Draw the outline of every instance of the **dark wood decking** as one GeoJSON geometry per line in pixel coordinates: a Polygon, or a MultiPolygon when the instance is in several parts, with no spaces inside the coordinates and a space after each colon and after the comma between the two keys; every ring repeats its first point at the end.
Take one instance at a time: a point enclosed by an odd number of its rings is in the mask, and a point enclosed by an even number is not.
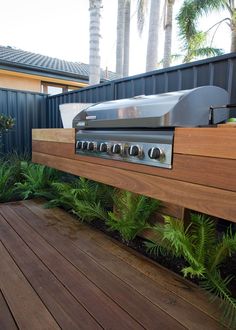
{"type": "Polygon", "coordinates": [[[214,306],[210,305],[207,298],[198,288],[162,267],[155,264],[131,250],[126,248],[100,232],[78,222],[71,216],[59,209],[47,210],[43,209],[41,203],[37,201],[27,201],[0,205],[0,329],[67,329],[142,329],[220,329],[217,313],[214,306]]]}

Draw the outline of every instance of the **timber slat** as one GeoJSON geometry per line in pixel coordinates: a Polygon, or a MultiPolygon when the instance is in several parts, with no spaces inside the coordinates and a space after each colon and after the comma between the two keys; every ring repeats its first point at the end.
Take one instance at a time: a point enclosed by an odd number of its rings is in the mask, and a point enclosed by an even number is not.
{"type": "Polygon", "coordinates": [[[166,272],[166,269],[161,266],[142,256],[134,251],[127,248],[123,245],[97,230],[90,230],[90,228],[78,222],[73,216],[59,208],[47,209],[42,208],[43,201],[36,199],[37,200],[24,201],[24,205],[28,207],[33,212],[39,216],[44,218],[52,227],[56,226],[59,233],[64,236],[70,237],[73,241],[77,241],[78,237],[97,245],[117,258],[116,263],[121,260],[151,279],[159,285],[172,292],[187,301],[190,302],[205,313],[210,313],[210,315],[218,315],[217,310],[213,304],[209,305],[208,297],[201,291],[200,292],[197,286],[177,275],[170,272],[166,272]]]}
{"type": "Polygon", "coordinates": [[[157,168],[143,165],[139,165],[128,163],[85,156],[75,155],[74,144],[45,141],[33,141],[32,145],[34,152],[52,155],[72,159],[76,161],[80,161],[107,166],[113,168],[119,168],[136,172],[174,179],[186,182],[194,183],[228,190],[236,191],[236,174],[232,175],[235,171],[235,160],[231,159],[197,156],[177,154],[174,154],[173,166],[172,170],[157,168]]]}
{"type": "Polygon", "coordinates": [[[197,155],[209,157],[236,159],[236,150],[235,146],[236,136],[236,131],[234,128],[230,128],[225,128],[176,128],[175,133],[174,149],[174,153],[186,154],[193,155],[197,155]]]}
{"type": "MultiPolygon", "coordinates": [[[[228,127],[212,128],[176,128],[175,131],[174,150],[174,154],[184,154],[204,156],[210,157],[236,159],[235,141],[236,135],[236,130],[232,127],[226,126],[228,127]]],[[[75,129],[33,129],[32,134],[32,140],[60,142],[64,142],[74,144],[75,142],[75,129]]]]}
{"type": "MultiPolygon", "coordinates": [[[[68,240],[68,237],[55,233],[55,228],[59,229],[54,223],[54,228],[51,232],[46,223],[44,217],[31,212],[31,206],[29,209],[23,206],[20,208],[16,208],[16,213],[43,236],[48,242],[56,247],[60,253],[72,263],[92,281],[114,300],[116,300],[116,304],[122,303],[123,308],[137,320],[145,326],[150,328],[151,324],[147,324],[150,322],[147,318],[151,317],[150,313],[153,307],[150,303],[150,299],[144,295],[140,294],[139,290],[133,290],[130,285],[127,285],[123,277],[120,277],[103,267],[98,263],[98,259],[95,255],[95,258],[89,256],[88,251],[91,247],[94,252],[98,253],[101,259],[111,259],[108,253],[97,246],[98,245],[93,246],[88,242],[84,245],[82,244],[83,248],[79,249],[74,240],[68,240]]],[[[152,322],[158,319],[159,325],[160,327],[161,325],[163,317],[166,318],[162,311],[160,314],[159,307],[166,313],[168,313],[168,308],[173,306],[168,305],[168,299],[176,301],[168,292],[158,289],[154,284],[149,291],[155,292],[157,296],[156,299],[160,300],[160,304],[157,304],[158,309],[155,309],[155,317],[152,316],[152,322]]],[[[148,287],[151,285],[145,281],[139,282],[140,290],[144,284],[148,287]]],[[[133,271],[130,275],[134,282],[137,275],[137,273],[133,271]]],[[[124,263],[118,266],[127,270],[128,265],[124,263]]],[[[179,314],[182,306],[180,302],[179,310],[176,316],[179,314]]],[[[112,263],[116,263],[117,259],[113,258],[112,263]]],[[[168,321],[164,321],[163,326],[170,322],[168,321]]],[[[155,299],[151,300],[153,304],[155,299]]],[[[195,314],[193,311],[192,318],[195,314]]],[[[80,240],[79,237],[76,242],[80,240]]],[[[174,315],[169,316],[174,317],[174,315]]]]}
{"type": "Polygon", "coordinates": [[[161,177],[123,170],[124,169],[113,168],[111,172],[106,166],[92,164],[46,154],[41,154],[33,151],[32,158],[33,162],[44,164],[58,169],[67,172],[111,185],[122,189],[126,189],[137,193],[152,197],[167,202],[179,205],[194,210],[232,221],[236,222],[236,192],[200,185],[190,183],[161,177]]]}
{"type": "Polygon", "coordinates": [[[27,279],[52,315],[57,321],[59,325],[62,329],[85,329],[91,328],[92,329],[102,329],[98,324],[91,316],[65,288],[40,260],[35,255],[23,241],[2,217],[0,217],[0,227],[2,235],[2,241],[14,257],[18,266],[23,272],[27,279]]]}
{"type": "Polygon", "coordinates": [[[18,329],[16,325],[13,317],[9,309],[1,291],[0,292],[0,329],[7,329],[16,330],[18,329]]]}
{"type": "Polygon", "coordinates": [[[8,223],[12,226],[39,258],[43,260],[45,264],[51,271],[64,285],[67,289],[94,318],[103,328],[122,329],[128,329],[132,328],[139,329],[143,328],[112,300],[100,290],[95,284],[91,282],[67,260],[61,256],[58,252],[27,225],[16,214],[10,207],[3,205],[0,209],[1,214],[7,219],[8,223]]]}
{"type": "MultiPolygon", "coordinates": [[[[64,229],[61,225],[60,217],[57,218],[57,222],[54,222],[52,227],[48,227],[48,221],[45,217],[49,210],[45,211],[36,204],[30,203],[25,203],[20,207],[14,208],[15,212],[21,216],[24,220],[36,230],[49,242],[53,245],[69,260],[80,269],[86,270],[86,265],[89,267],[88,261],[96,263],[106,269],[117,277],[158,306],[171,316],[179,321],[185,327],[193,329],[217,329],[218,323],[204,313],[181,298],[165,289],[157,283],[148,278],[143,274],[137,271],[127,263],[121,260],[117,260],[117,257],[113,256],[92,240],[88,240],[84,234],[83,228],[76,226],[75,221],[68,217],[67,221],[63,218],[64,229]],[[73,240],[68,239],[70,233],[72,229],[74,234],[73,240]],[[186,310],[183,315],[182,310],[186,310]],[[85,260],[87,254],[87,263],[85,260]],[[55,234],[55,227],[57,231],[55,234]]],[[[87,272],[86,277],[93,277],[98,285],[99,268],[94,269],[95,274],[87,272]]],[[[118,293],[116,290],[117,299],[121,299],[118,293]]],[[[133,300],[130,294],[128,299],[133,300]]]]}
{"type": "Polygon", "coordinates": [[[1,242],[0,243],[0,260],[1,264],[0,271],[0,286],[9,307],[14,317],[18,327],[21,329],[33,330],[41,330],[46,329],[50,330],[55,329],[60,329],[59,327],[42,302],[36,294],[11,257],[1,242]],[[35,316],[30,318],[29,315],[35,316]]]}
{"type": "Polygon", "coordinates": [[[32,139],[35,140],[51,141],[58,142],[71,143],[75,141],[75,130],[73,129],[53,129],[49,128],[51,129],[33,129],[32,132],[32,139]]]}
{"type": "MultiPolygon", "coordinates": [[[[20,329],[52,329],[56,328],[67,329],[96,329],[101,325],[105,329],[200,329],[217,329],[221,328],[214,305],[209,304],[199,288],[151,261],[121,246],[102,233],[76,221],[72,216],[57,208],[50,210],[43,209],[41,201],[25,201],[6,204],[0,204],[0,238],[4,245],[0,245],[0,283],[4,298],[0,301],[4,308],[8,308],[20,329]],[[48,323],[46,319],[38,319],[41,315],[38,303],[55,323],[55,327],[48,323]],[[30,300],[32,306],[28,309],[27,303],[31,295],[35,298],[30,300]],[[20,318],[30,323],[19,323],[20,318]],[[76,302],[79,306],[80,311],[76,309],[76,302]],[[25,285],[30,291],[25,292],[25,285]],[[109,309],[107,304],[109,300],[109,309]]],[[[3,330],[12,330],[8,327],[3,330]]]]}

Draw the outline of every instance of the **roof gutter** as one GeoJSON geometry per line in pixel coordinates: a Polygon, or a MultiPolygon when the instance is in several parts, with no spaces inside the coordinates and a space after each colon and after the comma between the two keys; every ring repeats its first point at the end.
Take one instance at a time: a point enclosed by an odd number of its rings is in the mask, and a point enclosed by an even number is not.
{"type": "MultiPolygon", "coordinates": [[[[88,76],[85,76],[69,72],[65,74],[65,72],[63,71],[51,69],[42,68],[35,66],[28,65],[10,62],[2,60],[0,60],[0,69],[5,70],[19,72],[27,74],[42,75],[46,77],[62,79],[76,82],[81,83],[88,83],[88,76]]],[[[105,79],[101,79],[101,82],[107,81],[105,79]]]]}

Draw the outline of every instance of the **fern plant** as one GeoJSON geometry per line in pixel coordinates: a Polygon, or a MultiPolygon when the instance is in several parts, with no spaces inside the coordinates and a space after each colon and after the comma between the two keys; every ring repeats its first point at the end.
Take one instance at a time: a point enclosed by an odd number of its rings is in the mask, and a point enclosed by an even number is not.
{"type": "Polygon", "coordinates": [[[22,198],[26,199],[35,196],[44,196],[45,192],[49,191],[51,186],[53,182],[57,180],[59,176],[59,172],[57,170],[47,167],[43,165],[36,164],[25,162],[21,162],[21,171],[23,178],[22,182],[16,182],[16,190],[21,194],[22,198]]]}
{"type": "Polygon", "coordinates": [[[0,164],[0,202],[5,202],[10,201],[16,199],[19,197],[15,187],[15,182],[19,181],[20,179],[21,174],[20,167],[20,162],[1,161],[0,164]]]}
{"type": "MultiPolygon", "coordinates": [[[[48,193],[54,195],[51,199],[45,206],[49,208],[59,206],[75,214],[83,221],[91,221],[97,218],[99,219],[106,220],[107,218],[107,211],[106,209],[111,207],[112,203],[112,188],[83,178],[79,178],[72,183],[61,183],[57,182],[52,184],[52,192],[48,193]]],[[[47,194],[43,196],[47,198],[51,197],[47,194]]]]}
{"type": "Polygon", "coordinates": [[[146,243],[146,247],[149,252],[156,253],[162,253],[164,251],[175,256],[184,258],[188,265],[182,269],[183,275],[198,278],[202,287],[211,293],[210,298],[214,301],[218,296],[221,300],[221,306],[223,319],[226,324],[231,327],[236,327],[236,299],[231,294],[228,288],[229,284],[233,280],[234,276],[229,276],[224,279],[221,276],[220,267],[227,257],[230,257],[236,250],[236,233],[233,234],[231,226],[221,237],[217,234],[215,221],[203,215],[196,214],[192,214],[189,226],[185,230],[183,221],[172,218],[167,216],[164,218],[165,222],[164,226],[157,225],[153,229],[157,231],[161,236],[162,240],[160,244],[150,241],[146,243]]]}
{"type": "Polygon", "coordinates": [[[154,199],[149,198],[145,196],[135,194],[131,192],[127,191],[117,191],[114,195],[113,199],[114,205],[114,211],[108,213],[108,218],[106,222],[108,229],[114,231],[118,231],[124,241],[129,241],[134,239],[136,235],[145,229],[150,228],[149,220],[152,214],[157,210],[160,205],[160,202],[154,199]]]}

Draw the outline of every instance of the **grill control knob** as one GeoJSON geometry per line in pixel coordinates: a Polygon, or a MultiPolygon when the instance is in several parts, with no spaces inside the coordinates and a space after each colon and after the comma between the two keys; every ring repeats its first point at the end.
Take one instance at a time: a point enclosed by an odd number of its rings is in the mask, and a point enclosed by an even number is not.
{"type": "Polygon", "coordinates": [[[139,147],[135,145],[131,145],[128,150],[128,154],[131,156],[139,156],[140,152],[140,148],[139,147]]]}
{"type": "Polygon", "coordinates": [[[89,142],[87,148],[88,150],[93,151],[95,147],[95,146],[94,142],[89,142]]]}
{"type": "Polygon", "coordinates": [[[120,154],[121,152],[121,145],[119,144],[114,144],[111,148],[111,152],[114,154],[120,154]]]}
{"type": "Polygon", "coordinates": [[[76,147],[79,151],[82,147],[83,142],[81,141],[77,141],[76,146],[76,147]]]}
{"type": "Polygon", "coordinates": [[[154,147],[150,149],[149,148],[148,155],[151,159],[162,160],[165,156],[164,152],[162,152],[164,151],[156,147],[154,147]]]}
{"type": "Polygon", "coordinates": [[[87,150],[88,142],[84,141],[82,143],[82,150],[87,150]]]}
{"type": "Polygon", "coordinates": [[[106,143],[101,143],[99,146],[99,151],[102,152],[107,152],[108,148],[106,143]]]}

